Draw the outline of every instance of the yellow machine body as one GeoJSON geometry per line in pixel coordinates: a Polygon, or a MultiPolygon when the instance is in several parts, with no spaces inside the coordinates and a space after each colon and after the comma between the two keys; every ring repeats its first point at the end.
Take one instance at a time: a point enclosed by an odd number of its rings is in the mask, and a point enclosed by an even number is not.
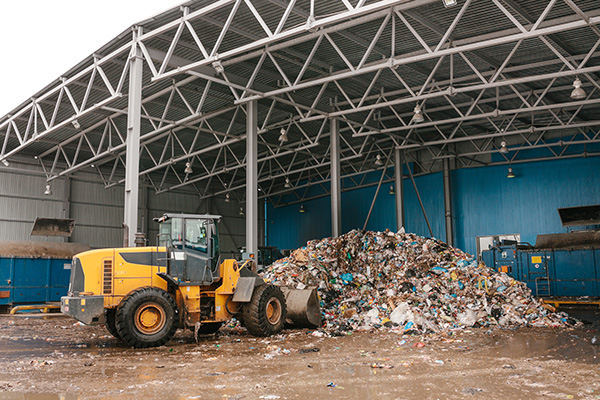
{"type": "MultiPolygon", "coordinates": [[[[85,313],[86,298],[95,299],[102,295],[104,309],[117,308],[125,296],[141,287],[155,287],[169,292],[168,282],[159,275],[167,272],[167,265],[159,266],[160,256],[166,254],[166,247],[135,247],[131,248],[101,249],[80,253],[76,256],[73,265],[80,265],[83,273],[83,291],[78,293],[77,299],[65,299],[67,306],[75,306],[74,302],[82,302],[79,313],[85,313]],[[136,262],[129,262],[133,258],[136,262]]],[[[193,327],[196,323],[217,322],[226,321],[239,311],[240,305],[231,300],[236,290],[241,268],[247,264],[240,265],[236,260],[229,259],[222,262],[219,267],[220,279],[218,283],[206,285],[187,284],[181,281],[173,294],[180,311],[180,323],[184,326],[193,327]],[[201,305],[204,300],[214,300],[214,311],[207,317],[201,318],[201,305]]],[[[102,316],[94,316],[98,319],[83,322],[90,324],[103,322],[102,316]]],[[[65,313],[72,315],[68,308],[65,313]]],[[[73,315],[76,319],[79,315],[73,315]]]]}
{"type": "Polygon", "coordinates": [[[210,215],[165,214],[156,220],[160,223],[158,237],[159,247],[130,247],[93,250],[77,254],[73,259],[69,292],[61,301],[61,312],[87,324],[104,324],[112,335],[134,347],[154,347],[167,343],[179,327],[194,329],[196,334],[216,332],[223,322],[241,314],[245,326],[251,334],[266,336],[281,332],[288,317],[286,304],[290,306],[290,320],[298,324],[319,326],[321,319],[316,289],[301,291],[286,289],[285,296],[281,288],[266,283],[255,271],[253,259],[241,264],[231,258],[219,263],[220,253],[217,224],[221,217],[210,215]]]}

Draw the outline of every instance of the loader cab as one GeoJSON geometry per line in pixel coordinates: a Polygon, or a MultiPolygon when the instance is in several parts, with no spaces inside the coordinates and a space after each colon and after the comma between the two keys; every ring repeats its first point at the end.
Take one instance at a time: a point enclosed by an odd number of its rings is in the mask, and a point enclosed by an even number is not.
{"type": "Polygon", "coordinates": [[[219,261],[220,255],[219,238],[217,225],[221,216],[203,215],[165,214],[156,220],[159,224],[158,245],[167,247],[168,267],[168,275],[182,283],[187,282],[195,284],[211,284],[219,279],[219,261]]]}

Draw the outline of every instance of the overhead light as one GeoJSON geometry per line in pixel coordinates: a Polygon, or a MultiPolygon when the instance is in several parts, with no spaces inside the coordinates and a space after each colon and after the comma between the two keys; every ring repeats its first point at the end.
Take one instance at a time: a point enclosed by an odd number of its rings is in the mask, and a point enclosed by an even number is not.
{"type": "Polygon", "coordinates": [[[224,72],[224,68],[221,62],[217,60],[218,61],[213,62],[212,65],[213,68],[217,74],[223,74],[224,72]]]}
{"type": "Polygon", "coordinates": [[[95,168],[95,165],[93,164],[90,165],[91,168],[95,168]]]}
{"type": "Polygon", "coordinates": [[[186,162],[186,167],[184,171],[185,174],[192,174],[193,172],[191,165],[191,163],[190,162],[186,162]]]}
{"type": "Polygon", "coordinates": [[[258,186],[258,191],[260,192],[263,190],[259,187],[258,186]]]}
{"type": "Polygon", "coordinates": [[[389,194],[391,195],[395,195],[395,192],[394,187],[395,186],[391,185],[390,186],[389,194]]]}
{"type": "Polygon", "coordinates": [[[413,122],[418,123],[424,122],[424,120],[425,120],[421,109],[419,105],[417,104],[414,109],[414,111],[413,122]]]}
{"type": "Polygon", "coordinates": [[[287,188],[291,188],[292,185],[291,184],[289,178],[286,178],[285,181],[284,187],[287,188]]]}
{"type": "Polygon", "coordinates": [[[456,0],[442,0],[444,5],[446,8],[451,7],[457,5],[458,1],[456,0]]]}
{"type": "Polygon", "coordinates": [[[242,216],[246,215],[245,214],[244,211],[242,207],[240,207],[239,211],[239,215],[242,216]]]}
{"type": "Polygon", "coordinates": [[[586,97],[586,93],[582,87],[582,83],[578,77],[574,81],[573,85],[574,89],[571,94],[570,97],[573,99],[578,100],[585,99],[586,97]]]}
{"type": "Polygon", "coordinates": [[[287,132],[285,128],[282,127],[280,131],[280,135],[278,140],[283,143],[288,142],[287,132]]]}
{"type": "Polygon", "coordinates": [[[230,195],[228,192],[225,197],[225,202],[228,203],[230,202],[230,195]]]}
{"type": "Polygon", "coordinates": [[[514,173],[512,168],[510,166],[508,170],[507,178],[515,178],[516,175],[514,173]]]}
{"type": "Polygon", "coordinates": [[[52,195],[51,187],[50,184],[48,184],[45,186],[45,190],[44,195],[52,195]]]}
{"type": "Polygon", "coordinates": [[[9,163],[7,159],[4,159],[3,158],[2,163],[5,167],[8,167],[9,165],[9,163]]]}
{"type": "Polygon", "coordinates": [[[303,205],[301,205],[299,211],[301,213],[305,213],[306,211],[306,210],[303,205]]]}
{"type": "Polygon", "coordinates": [[[503,141],[501,143],[500,153],[505,154],[509,153],[509,151],[507,147],[506,148],[506,143],[507,142],[503,141]]]}
{"type": "Polygon", "coordinates": [[[81,127],[81,126],[77,119],[72,120],[71,122],[75,129],[80,129],[81,127]]]}
{"type": "Polygon", "coordinates": [[[375,162],[375,165],[379,166],[383,165],[381,158],[381,155],[379,154],[377,154],[375,162]]]}

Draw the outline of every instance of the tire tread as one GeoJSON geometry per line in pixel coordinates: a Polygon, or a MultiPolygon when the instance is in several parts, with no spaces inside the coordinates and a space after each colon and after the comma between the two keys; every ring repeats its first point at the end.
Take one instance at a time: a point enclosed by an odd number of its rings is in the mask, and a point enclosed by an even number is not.
{"type": "Polygon", "coordinates": [[[154,287],[146,286],[137,289],[129,294],[122,300],[117,309],[116,316],[116,328],[123,341],[132,347],[139,348],[157,347],[166,344],[174,335],[178,327],[177,318],[177,306],[172,296],[162,289],[154,287]],[[147,301],[156,301],[160,304],[164,301],[172,311],[172,317],[169,316],[169,310],[165,309],[167,319],[165,328],[150,337],[145,337],[141,334],[136,334],[136,330],[132,320],[132,316],[135,312],[136,304],[142,300],[139,299],[144,299],[147,301]]]}
{"type": "Polygon", "coordinates": [[[246,304],[243,309],[243,317],[244,325],[251,334],[257,336],[270,336],[278,333],[282,330],[285,323],[287,309],[286,308],[285,297],[279,288],[273,285],[263,285],[256,288],[250,303],[246,304]],[[266,304],[273,296],[277,297],[280,301],[282,309],[282,314],[280,320],[277,324],[273,325],[268,321],[266,314],[266,304]]]}

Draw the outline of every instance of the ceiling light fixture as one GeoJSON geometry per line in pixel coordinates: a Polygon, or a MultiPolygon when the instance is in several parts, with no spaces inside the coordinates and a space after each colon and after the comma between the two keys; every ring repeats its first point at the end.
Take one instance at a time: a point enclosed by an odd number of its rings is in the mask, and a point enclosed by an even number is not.
{"type": "Polygon", "coordinates": [[[456,0],[442,0],[445,8],[451,7],[457,5],[458,1],[456,0]]]}
{"type": "Polygon", "coordinates": [[[508,170],[507,178],[515,178],[516,175],[514,173],[512,168],[510,166],[508,170]]]}
{"type": "Polygon", "coordinates": [[[291,184],[289,178],[286,178],[285,181],[284,187],[287,188],[291,188],[292,185],[291,184]]]}
{"type": "Polygon", "coordinates": [[[9,165],[9,163],[7,159],[4,159],[3,158],[2,163],[5,167],[8,167],[9,165]]]}
{"type": "Polygon", "coordinates": [[[245,214],[244,211],[242,207],[240,207],[239,211],[239,215],[242,216],[246,215],[245,214]]]}
{"type": "Polygon", "coordinates": [[[217,74],[223,74],[224,72],[224,68],[221,62],[217,60],[218,61],[213,62],[212,65],[213,68],[217,74]]]}
{"type": "Polygon", "coordinates": [[[77,119],[72,120],[71,122],[75,129],[80,129],[81,127],[81,126],[77,119]]]}
{"type": "Polygon", "coordinates": [[[390,186],[389,194],[391,195],[395,195],[395,192],[394,187],[395,186],[391,185],[390,186]]]}
{"type": "Polygon", "coordinates": [[[301,205],[299,211],[299,213],[305,213],[306,211],[306,210],[303,205],[301,205]]]}
{"type": "Polygon", "coordinates": [[[424,118],[423,113],[419,105],[417,104],[414,109],[414,113],[413,120],[414,123],[419,123],[424,122],[425,119],[424,118]]]}
{"type": "Polygon", "coordinates": [[[191,165],[191,162],[186,162],[186,166],[184,172],[186,174],[192,174],[193,172],[191,165]]]}
{"type": "Polygon", "coordinates": [[[575,100],[579,100],[587,98],[586,97],[586,93],[584,89],[582,89],[582,83],[578,77],[574,81],[573,85],[574,89],[571,94],[570,97],[575,100]]]}
{"type": "Polygon", "coordinates": [[[52,195],[51,187],[50,184],[47,184],[45,187],[44,195],[52,195]]]}
{"type": "Polygon", "coordinates": [[[228,203],[230,202],[230,195],[228,192],[225,197],[225,202],[228,203]]]}
{"type": "Polygon", "coordinates": [[[506,143],[507,142],[503,141],[501,143],[500,153],[505,154],[509,153],[509,149],[506,147],[506,143]]]}
{"type": "Polygon", "coordinates": [[[280,135],[278,140],[282,143],[288,142],[287,132],[285,128],[282,127],[280,131],[280,135]]]}
{"type": "Polygon", "coordinates": [[[379,166],[383,165],[383,163],[381,159],[381,155],[379,154],[377,154],[375,162],[375,165],[379,166]]]}

